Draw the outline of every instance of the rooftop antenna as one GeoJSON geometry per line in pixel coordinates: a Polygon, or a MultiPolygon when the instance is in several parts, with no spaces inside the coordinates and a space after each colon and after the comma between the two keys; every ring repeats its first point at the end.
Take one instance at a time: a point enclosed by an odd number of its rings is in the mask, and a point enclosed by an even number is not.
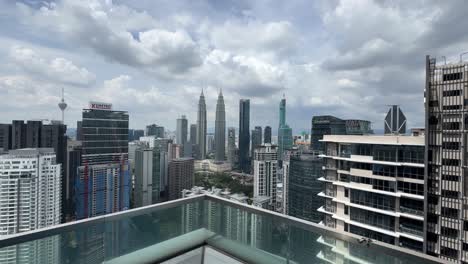
{"type": "Polygon", "coordinates": [[[61,101],[58,105],[58,106],[60,109],[62,113],[62,124],[64,124],[64,112],[67,107],[67,105],[64,100],[64,88],[62,88],[62,96],[61,101]]]}

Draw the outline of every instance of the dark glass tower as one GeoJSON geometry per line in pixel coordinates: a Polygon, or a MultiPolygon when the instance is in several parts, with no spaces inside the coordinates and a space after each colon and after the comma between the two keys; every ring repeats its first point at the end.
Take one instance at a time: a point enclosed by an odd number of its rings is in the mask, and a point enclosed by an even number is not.
{"type": "Polygon", "coordinates": [[[332,116],[315,116],[312,118],[311,139],[311,149],[318,151],[325,151],[325,146],[323,142],[320,142],[324,135],[346,135],[346,121],[332,116]]]}
{"type": "Polygon", "coordinates": [[[262,129],[260,126],[256,126],[254,130],[252,130],[252,134],[251,150],[251,157],[255,156],[254,155],[254,151],[256,147],[261,146],[262,142],[262,129]]]}
{"type": "Polygon", "coordinates": [[[250,99],[241,99],[239,105],[239,166],[241,171],[246,173],[250,173],[249,145],[250,143],[250,132],[249,128],[250,118],[250,99]]]}
{"type": "Polygon", "coordinates": [[[272,131],[270,126],[266,126],[264,129],[264,143],[271,143],[271,131],[272,131]]]}
{"type": "Polygon", "coordinates": [[[119,163],[123,155],[126,160],[128,157],[128,136],[129,116],[127,111],[100,110],[96,109],[83,109],[82,116],[82,127],[83,133],[82,138],[83,164],[91,165],[96,164],[119,163]]]}
{"type": "Polygon", "coordinates": [[[290,157],[288,193],[288,214],[292,216],[296,217],[317,223],[321,221],[323,215],[316,210],[324,204],[323,198],[319,197],[318,195],[323,189],[322,183],[317,179],[321,177],[322,173],[323,160],[313,153],[304,153],[300,155],[294,155],[290,157]]]}

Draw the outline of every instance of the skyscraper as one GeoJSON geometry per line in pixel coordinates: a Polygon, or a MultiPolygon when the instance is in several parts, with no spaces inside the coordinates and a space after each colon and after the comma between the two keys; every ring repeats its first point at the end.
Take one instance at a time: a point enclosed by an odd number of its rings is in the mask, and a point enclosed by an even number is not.
{"type": "Polygon", "coordinates": [[[271,143],[271,131],[272,131],[270,126],[266,126],[264,129],[264,139],[263,143],[271,143]]]}
{"type": "Polygon", "coordinates": [[[467,99],[468,89],[468,62],[464,61],[437,65],[435,58],[426,57],[425,120],[426,125],[425,129],[426,167],[424,199],[426,212],[425,241],[424,249],[426,253],[456,263],[466,263],[468,253],[468,244],[466,238],[468,227],[467,215],[468,201],[468,162],[467,155],[468,117],[467,99]]]}
{"type": "Polygon", "coordinates": [[[177,199],[182,197],[182,190],[187,189],[192,189],[194,182],[194,158],[178,158],[180,159],[175,159],[169,162],[168,175],[169,173],[168,180],[169,200],[177,199]]]}
{"type": "Polygon", "coordinates": [[[233,127],[229,127],[228,130],[228,150],[227,154],[228,158],[228,162],[231,163],[231,166],[234,167],[235,161],[235,157],[236,143],[235,128],[233,127]]]}
{"type": "Polygon", "coordinates": [[[36,149],[30,149],[10,150],[6,155],[0,155],[0,173],[2,177],[0,180],[0,208],[2,212],[3,219],[0,224],[0,236],[13,234],[28,231],[60,224],[61,210],[61,165],[56,163],[56,157],[53,149],[49,148],[40,148],[36,149]],[[12,166],[12,164],[21,164],[21,166],[12,166]]]}
{"type": "Polygon", "coordinates": [[[164,138],[165,136],[165,131],[163,126],[155,125],[157,124],[154,124],[146,126],[145,135],[146,136],[154,136],[157,138],[164,138]]]}
{"type": "Polygon", "coordinates": [[[317,211],[324,203],[324,198],[316,196],[323,190],[323,183],[318,180],[322,175],[323,159],[318,157],[315,153],[309,152],[305,152],[298,155],[291,155],[289,163],[289,172],[287,188],[288,188],[287,194],[288,196],[287,200],[288,212],[289,215],[317,223],[322,220],[322,214],[317,211]]]}
{"type": "Polygon", "coordinates": [[[251,157],[255,156],[254,155],[254,151],[256,147],[262,145],[262,128],[259,126],[255,126],[255,128],[251,133],[251,157]]]}
{"type": "Polygon", "coordinates": [[[293,143],[292,133],[292,129],[286,124],[286,100],[287,99],[283,98],[280,103],[279,112],[279,118],[278,139],[278,159],[280,160],[283,158],[284,152],[288,149],[292,147],[293,143]]]}
{"type": "MultiPolygon", "coordinates": [[[[0,207],[2,219],[0,223],[0,237],[52,226],[60,224],[61,218],[61,165],[57,164],[54,151],[50,148],[39,148],[37,149],[30,149],[10,150],[8,154],[0,156],[0,197],[0,207]],[[21,164],[21,166],[12,166],[12,164],[21,164]]],[[[60,251],[60,242],[59,237],[51,237],[31,242],[0,249],[0,263],[26,263],[59,262],[60,251]],[[48,260],[44,260],[46,255],[48,260]]]]}
{"type": "Polygon", "coordinates": [[[90,102],[88,109],[83,109],[82,127],[83,129],[82,152],[82,165],[78,169],[78,174],[75,180],[75,193],[76,215],[79,218],[85,218],[125,210],[129,208],[129,194],[130,182],[128,156],[128,125],[129,119],[128,112],[124,111],[116,111],[112,110],[112,104],[94,102],[90,102]]]}
{"type": "Polygon", "coordinates": [[[187,141],[189,140],[187,139],[188,133],[188,122],[185,115],[182,115],[182,117],[177,119],[176,136],[176,143],[180,145],[182,148],[183,153],[182,156],[190,156],[188,150],[189,147],[187,141]]]}
{"type": "Polygon", "coordinates": [[[135,186],[134,195],[135,207],[139,207],[153,204],[158,202],[159,200],[160,191],[159,187],[160,181],[160,153],[158,148],[153,149],[137,149],[135,155],[135,186]]]}
{"type": "MultiPolygon", "coordinates": [[[[54,121],[50,124],[42,124],[42,121],[27,121],[25,125],[24,120],[14,120],[12,125],[2,125],[3,129],[3,133],[0,130],[0,135],[4,133],[3,139],[4,143],[3,144],[11,149],[36,148],[53,148],[55,153],[56,162],[61,165],[61,176],[62,190],[66,190],[66,184],[70,180],[66,178],[67,174],[66,172],[67,166],[67,145],[66,126],[59,122],[54,121]],[[14,138],[10,135],[15,134],[14,138]]],[[[62,197],[63,211],[67,212],[67,204],[65,196],[65,192],[62,192],[62,197]]]]}
{"type": "Polygon", "coordinates": [[[83,138],[82,142],[83,154],[83,164],[91,165],[96,164],[118,163],[123,159],[128,160],[128,129],[129,117],[127,111],[116,111],[112,110],[112,105],[103,103],[90,102],[88,109],[83,109],[82,116],[82,120],[83,138]]]}
{"type": "Polygon", "coordinates": [[[207,133],[207,118],[206,107],[205,98],[202,90],[199,100],[198,106],[197,121],[197,141],[198,149],[199,153],[197,158],[201,160],[205,159],[206,157],[207,145],[206,147],[207,133]]]}
{"type": "Polygon", "coordinates": [[[254,199],[262,199],[266,203],[262,207],[272,210],[276,210],[276,201],[277,179],[278,160],[277,155],[278,147],[275,145],[267,144],[263,144],[255,149],[253,158],[254,168],[253,175],[254,173],[254,199]]]}
{"type": "Polygon", "coordinates": [[[1,148],[6,151],[10,149],[11,149],[11,124],[0,124],[0,148],[1,148]]]}
{"type": "Polygon", "coordinates": [[[250,99],[241,99],[239,105],[239,162],[240,170],[245,173],[250,173],[249,144],[250,146],[250,132],[249,128],[250,120],[250,99]]]}
{"type": "Polygon", "coordinates": [[[323,116],[316,116],[312,117],[311,124],[311,149],[318,151],[325,151],[325,144],[320,141],[324,135],[346,135],[346,122],[343,120],[333,116],[325,115],[323,116]]]}
{"type": "Polygon", "coordinates": [[[219,92],[216,108],[215,131],[215,160],[220,161],[224,161],[225,159],[225,133],[226,129],[225,112],[224,98],[223,97],[222,91],[219,92]]]}

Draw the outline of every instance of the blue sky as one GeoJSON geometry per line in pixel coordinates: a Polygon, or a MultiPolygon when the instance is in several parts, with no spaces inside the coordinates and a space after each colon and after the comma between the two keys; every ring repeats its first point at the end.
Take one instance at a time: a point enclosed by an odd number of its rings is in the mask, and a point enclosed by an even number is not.
{"type": "Polygon", "coordinates": [[[377,1],[363,0],[329,1],[264,1],[231,0],[171,1],[144,0],[134,1],[87,0],[79,1],[20,1],[0,0],[0,56],[3,62],[0,66],[0,122],[9,122],[13,119],[60,119],[58,104],[62,86],[68,106],[65,123],[74,128],[81,117],[81,110],[91,100],[111,102],[116,109],[129,111],[131,128],[141,128],[150,123],[158,123],[173,131],[178,116],[185,114],[191,123],[195,123],[197,102],[202,86],[205,90],[208,114],[208,126],[213,128],[217,93],[221,88],[225,97],[228,126],[238,126],[238,103],[240,98],[251,98],[251,126],[259,125],[277,127],[279,101],[284,93],[287,99],[287,121],[296,133],[309,128],[312,115],[329,114],[344,118],[368,119],[374,122],[374,128],[380,129],[389,104],[399,104],[407,116],[410,127],[423,126],[424,63],[426,53],[439,58],[446,56],[448,61],[456,61],[460,53],[468,50],[468,18],[464,13],[464,1],[377,1]]]}

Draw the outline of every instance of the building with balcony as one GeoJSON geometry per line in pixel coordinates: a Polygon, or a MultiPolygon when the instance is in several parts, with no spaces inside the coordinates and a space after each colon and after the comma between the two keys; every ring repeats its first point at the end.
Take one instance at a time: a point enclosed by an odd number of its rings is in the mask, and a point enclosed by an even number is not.
{"type": "MultiPolygon", "coordinates": [[[[50,148],[39,148],[35,149],[28,149],[10,150],[8,154],[0,155],[0,239],[18,233],[49,227],[60,224],[61,220],[61,164],[57,164],[55,151],[50,148]]],[[[58,261],[60,242],[57,238],[50,238],[42,241],[26,244],[20,247],[14,246],[0,249],[0,263],[32,263],[43,260],[39,255],[43,254],[53,261],[58,261]]]]}
{"type": "Polygon", "coordinates": [[[427,220],[425,228],[425,253],[436,256],[442,259],[459,263],[468,263],[468,170],[467,147],[468,125],[468,62],[462,62],[436,65],[435,58],[426,57],[426,86],[425,93],[426,125],[425,129],[426,137],[426,180],[425,197],[427,213],[427,220]]]}
{"type": "Polygon", "coordinates": [[[324,174],[320,179],[324,184],[324,189],[318,196],[325,198],[325,203],[317,210],[324,214],[323,224],[331,228],[418,251],[423,251],[424,231],[424,137],[402,136],[357,136],[325,135],[322,141],[326,147],[326,151],[320,156],[324,158],[324,174]]]}
{"type": "Polygon", "coordinates": [[[269,198],[267,199],[262,199],[262,201],[266,201],[260,206],[263,208],[267,208],[273,210],[277,208],[276,199],[277,201],[277,184],[278,180],[277,176],[278,166],[278,146],[269,144],[263,144],[255,149],[253,160],[254,188],[254,198],[269,198]]]}

